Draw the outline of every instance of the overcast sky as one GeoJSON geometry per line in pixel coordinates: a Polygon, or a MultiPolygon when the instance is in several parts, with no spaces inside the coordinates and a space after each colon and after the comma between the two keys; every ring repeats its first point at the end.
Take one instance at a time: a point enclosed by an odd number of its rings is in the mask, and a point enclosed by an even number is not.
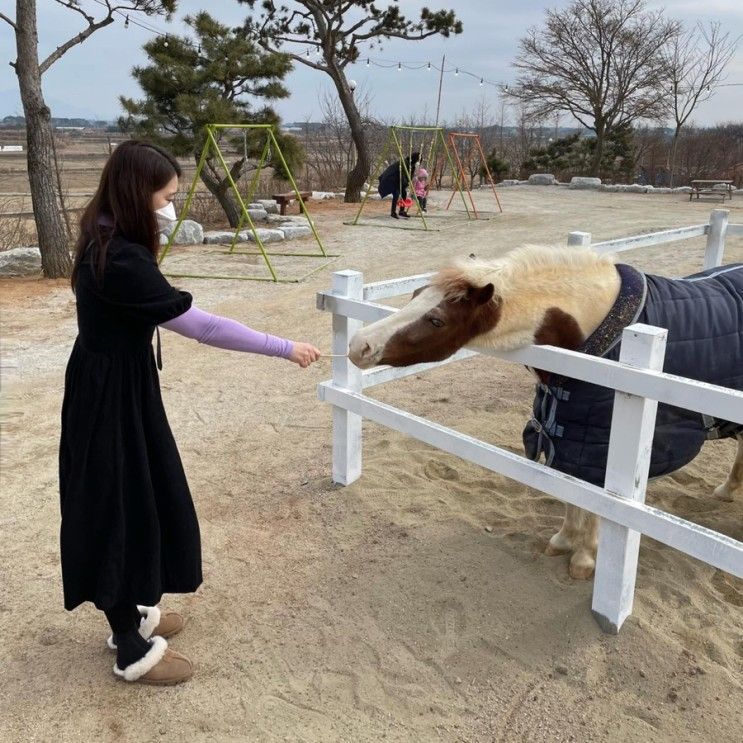
{"type": "MultiPolygon", "coordinates": [[[[516,54],[518,41],[530,25],[540,24],[546,7],[566,7],[570,0],[471,0],[438,4],[437,0],[401,0],[403,11],[412,18],[422,6],[453,8],[464,25],[464,34],[448,39],[433,37],[420,42],[390,41],[383,50],[370,53],[371,59],[439,64],[445,53],[448,68],[460,67],[486,79],[507,83],[514,79],[510,63],[516,54]]],[[[131,24],[127,30],[120,19],[71,50],[44,75],[44,93],[53,115],[114,119],[121,113],[117,96],[139,97],[140,92],[130,73],[133,66],[146,61],[141,46],[152,34],[131,24]]],[[[434,71],[367,68],[365,59],[349,68],[349,75],[371,96],[372,112],[387,121],[426,116],[429,122],[435,115],[438,74],[434,71]]],[[[284,121],[318,120],[321,116],[318,100],[333,87],[326,75],[298,64],[286,81],[292,97],[274,104],[284,121]]],[[[726,29],[737,34],[743,33],[743,0],[676,0],[650,1],[649,8],[664,8],[667,15],[693,25],[697,21],[720,21],[726,29]]],[[[694,120],[703,125],[743,119],[743,42],[728,69],[726,82],[742,85],[721,88],[713,98],[699,108],[694,120]]],[[[83,29],[83,18],[52,0],[38,0],[40,58],[83,29]]],[[[499,111],[496,88],[479,85],[479,80],[450,72],[445,75],[442,102],[442,120],[451,121],[463,111],[471,109],[484,93],[494,112],[499,111]]],[[[204,8],[227,25],[237,25],[245,18],[248,9],[233,0],[179,0],[177,15],[170,24],[161,19],[144,19],[147,24],[172,33],[183,33],[182,17],[204,8]]],[[[11,27],[0,20],[0,116],[22,114],[15,75],[6,62],[15,58],[15,42],[11,27]]],[[[82,7],[99,18],[103,8],[94,0],[79,0],[82,7]]],[[[0,0],[0,10],[13,18],[15,2],[0,0]]],[[[566,117],[560,123],[571,124],[566,117]]]]}

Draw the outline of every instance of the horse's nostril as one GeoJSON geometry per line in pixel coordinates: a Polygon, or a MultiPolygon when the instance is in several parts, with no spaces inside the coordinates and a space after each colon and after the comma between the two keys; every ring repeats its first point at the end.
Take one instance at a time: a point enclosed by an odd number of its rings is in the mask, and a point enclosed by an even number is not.
{"type": "Polygon", "coordinates": [[[367,342],[365,342],[361,352],[361,356],[363,357],[368,356],[371,352],[371,345],[367,342]]]}

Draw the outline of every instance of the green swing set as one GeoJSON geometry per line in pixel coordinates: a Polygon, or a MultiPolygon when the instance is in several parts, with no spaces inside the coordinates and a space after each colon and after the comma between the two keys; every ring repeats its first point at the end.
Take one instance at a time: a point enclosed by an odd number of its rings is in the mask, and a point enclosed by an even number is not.
{"type": "Polygon", "coordinates": [[[298,278],[279,278],[270,257],[309,258],[338,258],[338,254],[328,254],[324,247],[274,133],[273,124],[210,124],[205,127],[205,141],[192,182],[175,226],[159,258],[159,265],[163,265],[173,246],[175,237],[189,212],[202,171],[210,154],[216,157],[224,171],[230,188],[240,208],[240,218],[227,250],[211,250],[215,252],[230,255],[261,256],[270,276],[248,276],[229,274],[179,273],[164,271],[166,276],[181,278],[201,278],[223,280],[269,281],[279,283],[297,283],[325,267],[325,263],[298,278]],[[295,197],[307,219],[320,252],[271,252],[267,250],[247,207],[255,195],[262,169],[272,159],[272,151],[276,155],[283,168],[285,175],[291,184],[295,197]],[[224,130],[237,130],[243,133],[243,157],[248,160],[247,135],[254,130],[265,137],[265,142],[253,176],[244,199],[233,177],[219,143],[220,132],[224,130]],[[241,232],[247,224],[258,250],[240,250],[236,248],[241,232]]]}
{"type": "Polygon", "coordinates": [[[451,170],[454,189],[460,194],[467,218],[472,220],[473,214],[465,199],[462,184],[445,141],[443,127],[437,127],[392,125],[370,180],[370,187],[365,194],[353,220],[344,224],[355,226],[379,226],[403,229],[430,231],[441,229],[430,222],[432,215],[424,212],[413,187],[413,175],[410,171],[410,162],[413,152],[420,152],[421,162],[430,163],[432,169],[429,175],[429,185],[433,182],[436,172],[442,170],[447,159],[451,170]],[[397,155],[401,181],[404,175],[411,188],[411,200],[406,206],[416,205],[416,212],[413,216],[420,219],[420,227],[417,222],[396,221],[392,224],[375,220],[362,220],[361,218],[373,186],[379,177],[383,166],[390,155],[397,155]],[[403,144],[406,137],[408,154],[406,159],[403,144]],[[426,139],[431,136],[426,157],[426,139]]]}

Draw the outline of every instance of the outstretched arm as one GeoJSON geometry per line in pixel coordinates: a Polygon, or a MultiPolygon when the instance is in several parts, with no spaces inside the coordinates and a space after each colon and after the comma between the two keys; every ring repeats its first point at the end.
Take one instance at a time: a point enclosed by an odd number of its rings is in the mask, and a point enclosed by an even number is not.
{"type": "Polygon", "coordinates": [[[177,317],[162,324],[163,327],[204,344],[229,350],[254,353],[291,359],[294,345],[292,341],[252,329],[234,320],[205,312],[192,305],[189,310],[177,317]]]}

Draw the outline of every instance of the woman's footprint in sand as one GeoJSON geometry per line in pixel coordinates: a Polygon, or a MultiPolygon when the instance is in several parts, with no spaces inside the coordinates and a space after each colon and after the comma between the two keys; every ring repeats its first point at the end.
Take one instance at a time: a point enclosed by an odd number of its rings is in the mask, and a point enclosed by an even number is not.
{"type": "Polygon", "coordinates": [[[451,481],[460,479],[458,470],[442,462],[432,459],[425,464],[423,471],[426,477],[431,480],[446,480],[451,481]]]}

